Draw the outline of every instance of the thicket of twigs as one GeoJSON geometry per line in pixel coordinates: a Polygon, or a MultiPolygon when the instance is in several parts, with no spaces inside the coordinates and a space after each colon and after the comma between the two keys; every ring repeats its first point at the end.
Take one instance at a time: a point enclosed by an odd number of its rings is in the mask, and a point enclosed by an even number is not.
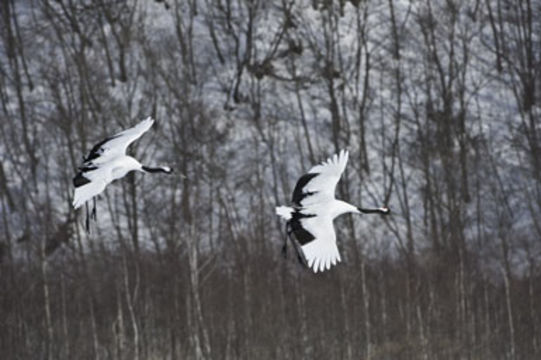
{"type": "Polygon", "coordinates": [[[541,76],[541,5],[532,1],[333,1],[195,0],[137,1],[6,0],[0,3],[0,359],[537,359],[541,354],[541,227],[541,76]],[[312,165],[345,147],[351,158],[336,195],[356,205],[389,206],[394,213],[387,218],[342,216],[335,224],[343,262],[329,271],[315,275],[298,264],[291,248],[287,261],[280,254],[284,226],[274,215],[274,206],[288,203],[296,179],[312,165]],[[97,222],[91,222],[90,233],[84,230],[84,211],[73,212],[71,180],[84,154],[98,141],[150,115],[157,119],[156,125],[129,149],[142,163],[172,165],[175,175],[132,174],[110,186],[98,200],[97,222]]]}

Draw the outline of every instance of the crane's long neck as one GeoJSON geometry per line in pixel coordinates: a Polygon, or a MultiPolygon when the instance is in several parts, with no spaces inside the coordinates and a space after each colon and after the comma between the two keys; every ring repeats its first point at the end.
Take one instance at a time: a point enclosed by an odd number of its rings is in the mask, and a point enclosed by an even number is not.
{"type": "Polygon", "coordinates": [[[389,209],[385,207],[377,208],[363,208],[354,206],[346,202],[340,200],[336,200],[332,207],[332,214],[334,218],[338,216],[347,213],[352,213],[361,214],[363,213],[368,214],[377,213],[385,215],[390,213],[389,209]]]}
{"type": "Polygon", "coordinates": [[[358,212],[363,213],[371,214],[372,213],[387,214],[389,213],[389,209],[385,207],[378,208],[372,209],[374,208],[369,209],[363,208],[357,207],[358,212]]]}
{"type": "Polygon", "coordinates": [[[337,217],[338,216],[347,213],[359,213],[359,210],[354,206],[346,202],[337,199],[333,205],[332,213],[333,211],[333,217],[337,217]]]}
{"type": "Polygon", "coordinates": [[[149,173],[160,173],[158,172],[164,173],[168,173],[168,174],[172,172],[171,168],[167,167],[168,166],[152,167],[146,166],[142,166],[142,170],[149,173]]]}

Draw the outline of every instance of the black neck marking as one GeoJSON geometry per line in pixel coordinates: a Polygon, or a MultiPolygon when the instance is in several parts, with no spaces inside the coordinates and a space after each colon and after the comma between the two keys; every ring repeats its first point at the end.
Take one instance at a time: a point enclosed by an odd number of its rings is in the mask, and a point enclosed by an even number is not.
{"type": "Polygon", "coordinates": [[[167,171],[166,169],[159,167],[155,168],[146,166],[142,166],[142,168],[145,172],[154,173],[160,173],[158,172],[165,173],[169,173],[172,171],[167,171]]]}
{"type": "Polygon", "coordinates": [[[358,207],[359,208],[357,208],[360,212],[369,214],[372,213],[388,214],[389,214],[389,210],[386,211],[380,208],[376,209],[366,209],[358,207]]]}

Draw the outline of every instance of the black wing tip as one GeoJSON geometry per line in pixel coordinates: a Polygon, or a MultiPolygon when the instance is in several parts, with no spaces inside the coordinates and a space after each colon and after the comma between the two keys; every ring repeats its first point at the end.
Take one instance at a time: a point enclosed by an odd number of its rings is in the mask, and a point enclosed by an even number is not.
{"type": "Polygon", "coordinates": [[[292,199],[292,203],[296,204],[296,205],[300,206],[303,199],[309,196],[314,194],[314,192],[304,192],[303,190],[306,185],[314,178],[318,176],[321,173],[309,173],[305,174],[298,180],[294,190],[293,193],[292,199]]]}
{"type": "Polygon", "coordinates": [[[114,139],[120,136],[119,134],[115,134],[106,138],[94,145],[84,160],[84,162],[87,162],[95,159],[99,157],[102,153],[102,151],[100,152],[101,147],[106,143],[109,141],[114,139]]]}
{"type": "Polygon", "coordinates": [[[144,166],[143,164],[142,169],[144,171],[150,173],[164,173],[169,174],[173,173],[174,169],[168,166],[154,167],[144,166]]]}

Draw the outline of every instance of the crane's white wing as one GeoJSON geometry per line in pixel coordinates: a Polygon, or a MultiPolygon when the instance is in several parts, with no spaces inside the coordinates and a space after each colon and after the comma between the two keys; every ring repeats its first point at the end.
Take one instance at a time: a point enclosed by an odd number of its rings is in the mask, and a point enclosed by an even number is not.
{"type": "Polygon", "coordinates": [[[332,218],[329,216],[310,216],[298,219],[296,225],[292,224],[293,232],[301,248],[307,264],[315,273],[330,269],[330,267],[341,261],[340,255],[336,243],[336,237],[332,218]]]}
{"type": "Polygon", "coordinates": [[[311,168],[309,172],[301,177],[297,183],[293,193],[293,197],[292,202],[298,206],[303,207],[307,205],[328,201],[334,199],[335,188],[346,166],[348,159],[348,151],[344,150],[322,163],[311,168]]]}
{"type": "Polygon", "coordinates": [[[149,117],[135,126],[118,133],[100,142],[94,146],[84,160],[85,166],[92,164],[100,164],[105,162],[114,157],[124,155],[128,146],[135,140],[139,138],[144,133],[150,129],[154,122],[153,118],[149,117]]]}
{"type": "Polygon", "coordinates": [[[73,204],[74,210],[78,208],[93,197],[101,193],[105,188],[108,182],[103,180],[95,180],[87,183],[87,184],[77,187],[76,188],[74,194],[73,204]]]}

